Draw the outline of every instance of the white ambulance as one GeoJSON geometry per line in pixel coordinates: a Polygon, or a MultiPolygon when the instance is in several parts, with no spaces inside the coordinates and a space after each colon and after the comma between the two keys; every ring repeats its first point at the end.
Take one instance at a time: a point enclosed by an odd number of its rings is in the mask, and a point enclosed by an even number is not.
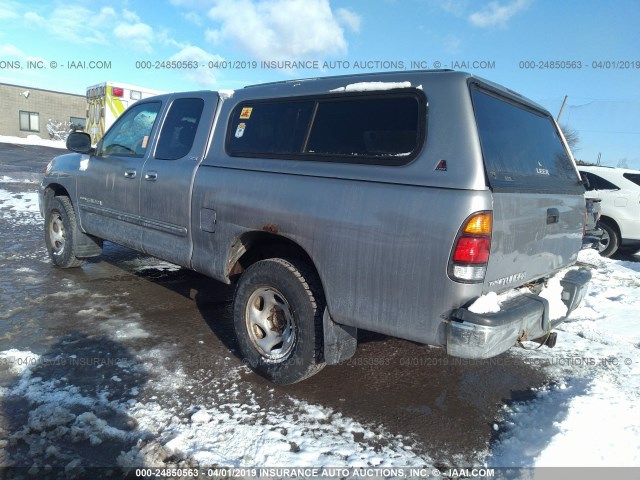
{"type": "Polygon", "coordinates": [[[101,139],[105,132],[126,109],[138,100],[161,94],[166,92],[122,83],[108,81],[87,87],[86,93],[87,103],[87,107],[86,116],[87,120],[86,131],[91,137],[92,143],[95,144],[101,139]]]}

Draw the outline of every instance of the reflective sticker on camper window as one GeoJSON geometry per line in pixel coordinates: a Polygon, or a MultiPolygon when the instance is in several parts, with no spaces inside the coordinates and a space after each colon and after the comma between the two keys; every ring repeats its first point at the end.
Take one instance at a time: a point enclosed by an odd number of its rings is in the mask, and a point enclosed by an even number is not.
{"type": "Polygon", "coordinates": [[[236,130],[235,135],[236,138],[240,138],[243,136],[246,126],[247,125],[243,122],[239,123],[236,130]]]}
{"type": "Polygon", "coordinates": [[[144,149],[146,149],[148,144],[149,136],[144,136],[142,142],[141,147],[144,149]]]}
{"type": "Polygon", "coordinates": [[[244,107],[241,111],[239,119],[250,119],[251,114],[253,109],[252,107],[244,107]]]}

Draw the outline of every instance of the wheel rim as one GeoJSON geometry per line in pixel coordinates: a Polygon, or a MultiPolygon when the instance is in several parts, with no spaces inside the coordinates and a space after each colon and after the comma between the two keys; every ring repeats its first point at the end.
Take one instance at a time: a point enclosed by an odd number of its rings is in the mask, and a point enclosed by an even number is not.
{"type": "Polygon", "coordinates": [[[59,254],[64,251],[65,243],[65,232],[63,220],[61,214],[58,212],[53,212],[49,224],[49,237],[52,249],[55,254],[59,254]]]}
{"type": "Polygon", "coordinates": [[[245,322],[249,339],[261,356],[270,361],[277,361],[287,357],[294,345],[296,337],[294,316],[291,308],[285,297],[278,291],[270,287],[259,287],[249,297],[245,311],[245,322]]]}
{"type": "Polygon", "coordinates": [[[598,247],[598,252],[602,252],[607,249],[610,243],[610,237],[607,231],[603,229],[603,233],[599,242],[598,247]]]}

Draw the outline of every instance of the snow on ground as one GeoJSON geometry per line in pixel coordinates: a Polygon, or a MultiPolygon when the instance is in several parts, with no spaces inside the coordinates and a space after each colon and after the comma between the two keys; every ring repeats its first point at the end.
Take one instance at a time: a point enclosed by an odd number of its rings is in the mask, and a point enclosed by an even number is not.
{"type": "Polygon", "coordinates": [[[571,314],[569,320],[558,327],[558,341],[555,348],[534,350],[511,349],[530,364],[541,365],[557,382],[538,391],[534,400],[526,403],[505,406],[502,433],[486,462],[492,466],[640,466],[640,318],[640,263],[613,260],[600,257],[594,250],[580,252],[579,260],[595,266],[589,292],[581,306],[571,314]]]}
{"type": "Polygon", "coordinates": [[[28,183],[26,184],[38,183],[31,180],[27,179],[18,180],[8,176],[4,175],[0,177],[0,183],[28,183]]]}
{"type": "Polygon", "coordinates": [[[26,372],[28,376],[29,367],[35,365],[39,360],[39,356],[29,351],[22,351],[15,349],[12,349],[0,352],[0,365],[6,368],[14,375],[19,376],[26,372]]]}
{"type": "Polygon", "coordinates": [[[22,145],[33,145],[50,147],[62,149],[66,149],[66,145],[64,141],[52,140],[47,140],[43,139],[36,135],[30,134],[26,138],[20,137],[0,135],[0,143],[6,143],[22,145]]]}
{"type": "MultiPolygon", "coordinates": [[[[211,385],[212,392],[216,392],[207,405],[189,406],[186,410],[190,419],[186,422],[173,412],[161,408],[153,402],[133,405],[130,412],[144,430],[155,436],[157,442],[167,454],[190,459],[201,465],[248,466],[274,466],[278,465],[313,466],[349,465],[356,467],[379,466],[422,466],[428,464],[428,460],[413,453],[404,444],[401,438],[396,438],[383,431],[375,434],[370,428],[327,408],[288,398],[280,398],[276,389],[271,390],[272,400],[268,403],[256,398],[246,386],[234,382],[229,388],[224,381],[214,380],[211,385]],[[282,412],[272,406],[284,401],[293,405],[289,412],[282,412]],[[388,446],[376,446],[375,442],[390,441],[388,446]],[[353,440],[357,435],[362,439],[359,443],[353,440]]],[[[133,448],[129,455],[137,455],[133,448]]]]}
{"type": "Polygon", "coordinates": [[[13,192],[0,188],[0,216],[3,218],[11,218],[11,223],[18,226],[31,225],[38,225],[42,224],[42,218],[39,211],[38,192],[13,192]]]}
{"type": "Polygon", "coordinates": [[[22,192],[18,193],[0,189],[0,207],[14,210],[15,212],[39,214],[38,197],[38,192],[22,192]]]}

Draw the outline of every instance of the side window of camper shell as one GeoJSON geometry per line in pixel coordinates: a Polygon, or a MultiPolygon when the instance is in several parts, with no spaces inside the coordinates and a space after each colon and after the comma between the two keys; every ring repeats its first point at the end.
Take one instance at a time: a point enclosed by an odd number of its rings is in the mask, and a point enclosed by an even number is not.
{"type": "Polygon", "coordinates": [[[343,94],[287,99],[262,100],[242,102],[233,110],[227,134],[226,148],[229,155],[240,157],[285,158],[298,160],[399,165],[409,163],[421,149],[424,142],[426,125],[426,98],[418,90],[410,92],[400,91],[347,95],[343,94]]]}

